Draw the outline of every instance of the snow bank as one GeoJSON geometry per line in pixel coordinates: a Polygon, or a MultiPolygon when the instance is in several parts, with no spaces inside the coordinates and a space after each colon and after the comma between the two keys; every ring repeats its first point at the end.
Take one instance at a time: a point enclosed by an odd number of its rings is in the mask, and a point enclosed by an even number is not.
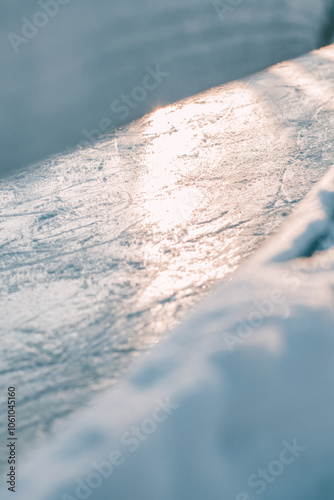
{"type": "Polygon", "coordinates": [[[313,500],[334,498],[333,460],[334,450],[332,387],[334,383],[334,316],[333,303],[334,269],[333,233],[334,225],[334,169],[332,169],[302,203],[281,233],[239,272],[231,283],[222,287],[205,302],[197,312],[178,328],[170,339],[162,343],[138,365],[126,381],[91,405],[82,415],[72,416],[63,433],[29,457],[21,457],[18,500],[121,499],[188,500],[255,499],[259,495],[268,500],[313,500]]]}
{"type": "Polygon", "coordinates": [[[90,145],[97,137],[158,107],[269,66],[279,61],[298,56],[321,45],[328,33],[329,7],[333,0],[245,0],[224,2],[219,0],[170,0],[166,2],[127,0],[39,0],[16,0],[11,2],[3,2],[0,8],[2,46],[0,56],[0,65],[7,69],[2,74],[0,84],[0,174],[16,167],[36,161],[50,154],[84,143],[90,145]]]}

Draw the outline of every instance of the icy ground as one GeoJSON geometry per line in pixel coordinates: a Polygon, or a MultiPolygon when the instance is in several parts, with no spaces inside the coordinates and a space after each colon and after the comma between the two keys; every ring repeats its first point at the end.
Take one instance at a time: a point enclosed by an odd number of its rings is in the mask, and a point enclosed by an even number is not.
{"type": "Polygon", "coordinates": [[[21,448],[51,430],[62,417],[83,405],[93,393],[113,384],[130,366],[134,357],[146,351],[219,281],[227,279],[240,263],[275,231],[296,204],[333,163],[333,101],[334,59],[332,46],[291,62],[282,64],[247,79],[217,88],[151,114],[111,135],[91,148],[59,156],[11,176],[0,184],[2,204],[0,217],[1,331],[1,387],[15,384],[19,389],[21,448]]]}
{"type": "MultiPolygon", "coordinates": [[[[148,357],[143,358],[127,380],[92,403],[83,415],[74,414],[67,424],[67,430],[21,463],[19,500],[125,499],[130,500],[253,500],[260,497],[269,500],[332,500],[334,496],[334,413],[333,396],[334,374],[334,173],[333,167],[299,206],[282,231],[238,270],[232,281],[221,287],[165,341],[156,346],[148,357]]],[[[325,90],[328,67],[327,58],[334,59],[334,47],[300,60],[279,66],[260,76],[248,86],[243,98],[244,105],[233,109],[230,116],[244,124],[244,112],[253,123],[249,130],[248,152],[253,160],[248,186],[259,186],[253,194],[260,212],[247,214],[252,221],[244,226],[266,230],[277,223],[281,215],[268,221],[267,209],[279,213],[297,197],[297,187],[304,191],[317,173],[328,152],[320,159],[321,149],[332,142],[332,94],[325,90]],[[255,160],[255,123],[260,145],[266,137],[265,132],[276,135],[277,142],[267,141],[272,145],[270,160],[277,168],[265,170],[266,187],[259,183],[258,164],[255,160]],[[319,130],[308,117],[321,102],[322,132],[328,136],[316,135],[319,130]],[[294,138],[303,123],[303,146],[298,153],[294,138]],[[254,92],[257,97],[257,104],[245,104],[254,92]],[[283,122],[287,131],[283,141],[280,135],[283,122]],[[267,102],[268,95],[276,95],[274,100],[267,102]],[[281,177],[285,167],[287,178],[281,177]],[[267,115],[267,105],[273,112],[267,115]]],[[[197,242],[197,270],[202,264],[211,267],[212,246],[202,259],[200,238],[197,242]]],[[[215,99],[224,91],[227,102],[235,87],[216,90],[215,99]]],[[[242,236],[234,233],[234,242],[244,251],[242,236]]],[[[204,136],[220,121],[204,125],[204,136]]],[[[238,171],[232,162],[232,182],[237,182],[238,171]]],[[[230,128],[230,140],[225,147],[230,147],[237,139],[230,128]]],[[[227,182],[221,196],[225,200],[230,187],[227,182]]],[[[246,200],[253,188],[242,190],[246,200]]],[[[268,160],[267,155],[259,161],[263,167],[268,160]]],[[[204,103],[211,93],[201,98],[204,103]]]]}
{"type": "Polygon", "coordinates": [[[325,44],[329,34],[330,10],[334,0],[61,0],[49,0],[58,7],[58,13],[46,18],[41,7],[48,0],[3,0],[0,4],[0,66],[2,70],[0,82],[0,173],[34,162],[86,140],[83,130],[101,132],[101,121],[107,119],[109,129],[142,116],[160,106],[169,104],[194,94],[265,68],[280,61],[297,56],[325,44]],[[147,66],[154,70],[158,64],[165,76],[155,81],[148,77],[147,66]],[[124,106],[122,95],[135,95],[137,100],[131,97],[129,105],[124,106]],[[145,80],[151,90],[137,91],[145,80]]]}

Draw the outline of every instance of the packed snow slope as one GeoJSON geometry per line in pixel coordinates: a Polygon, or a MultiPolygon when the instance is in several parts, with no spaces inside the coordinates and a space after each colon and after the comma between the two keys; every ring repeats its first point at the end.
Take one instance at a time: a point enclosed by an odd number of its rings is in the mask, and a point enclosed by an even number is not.
{"type": "Polygon", "coordinates": [[[74,415],[63,433],[29,457],[21,458],[18,500],[126,499],[131,500],[252,500],[261,495],[266,500],[330,500],[334,498],[334,436],[333,432],[334,410],[333,400],[334,368],[334,172],[332,168],[298,208],[281,232],[237,273],[232,282],[220,288],[166,341],[162,342],[138,364],[126,381],[91,405],[82,415],[74,415]]]}
{"type": "Polygon", "coordinates": [[[91,138],[131,121],[158,107],[262,69],[283,60],[294,57],[323,45],[331,30],[330,25],[332,0],[111,0],[3,0],[0,6],[0,33],[1,37],[0,66],[2,70],[0,82],[0,175],[5,172],[82,143],[90,143],[91,138]]]}
{"type": "MultiPolygon", "coordinates": [[[[333,466],[334,449],[332,389],[334,382],[334,250],[334,169],[330,170],[300,205],[280,233],[238,271],[231,282],[221,287],[184,321],[168,339],[162,342],[147,356],[143,357],[125,381],[91,401],[89,408],[73,414],[63,424],[63,430],[30,455],[21,456],[17,499],[22,500],[125,499],[148,500],[252,500],[260,494],[267,500],[331,500],[334,496],[333,466]]],[[[274,116],[276,122],[285,125],[274,130],[277,141],[269,150],[278,164],[285,169],[286,176],[281,176],[273,207],[279,212],[292,206],[288,197],[314,168],[331,158],[333,122],[333,78],[334,46],[293,61],[276,66],[250,80],[236,84],[257,89],[258,102],[254,108],[248,103],[240,109],[251,109],[254,120],[248,130],[248,175],[255,175],[257,164],[253,136],[255,123],[274,116]],[[271,102],[271,115],[259,113],[265,102],[271,102]],[[302,145],[297,155],[294,143],[297,134],[302,145]],[[275,97],[270,101],[262,101],[263,95],[275,97]],[[279,131],[284,137],[284,143],[279,143],[279,131]]],[[[260,206],[262,197],[270,193],[269,170],[254,183],[259,187],[252,194],[260,206]]],[[[236,88],[232,85],[217,90],[215,95],[226,91],[224,103],[236,88]]],[[[210,250],[198,265],[210,268],[210,250]]],[[[38,373],[36,384],[47,374],[47,364],[38,373]]],[[[247,206],[248,191],[243,187],[241,196],[247,206]]],[[[263,140],[264,127],[257,132],[257,142],[263,140]]],[[[1,498],[11,498],[13,493],[3,490],[1,498]]],[[[74,394],[73,381],[69,378],[70,392],[74,394]]],[[[50,383],[39,393],[48,394],[50,383]]],[[[54,400],[55,390],[48,400],[54,400]]]]}
{"type": "MultiPolygon", "coordinates": [[[[115,383],[130,367],[135,357],[147,351],[219,282],[230,277],[244,259],[277,230],[293,208],[332,164],[334,136],[333,115],[333,45],[288,63],[284,63],[241,81],[214,89],[151,114],[100,141],[94,147],[59,156],[8,177],[0,183],[2,204],[0,215],[0,291],[1,395],[13,384],[20,388],[19,400],[21,449],[54,430],[64,416],[83,405],[92,394],[115,383]]],[[[0,461],[6,462],[5,447],[0,447],[0,461]]],[[[0,420],[0,434],[6,431],[6,420],[0,420]]]]}

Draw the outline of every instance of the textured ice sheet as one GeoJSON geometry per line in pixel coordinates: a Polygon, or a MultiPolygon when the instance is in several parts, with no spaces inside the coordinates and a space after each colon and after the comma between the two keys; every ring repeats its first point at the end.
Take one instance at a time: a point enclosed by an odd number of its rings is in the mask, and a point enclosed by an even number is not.
{"type": "Polygon", "coordinates": [[[141,360],[127,380],[92,404],[82,415],[76,414],[67,424],[67,430],[21,463],[19,500],[68,500],[88,498],[95,500],[125,499],[189,500],[254,499],[260,494],[267,500],[305,500],[332,499],[334,494],[333,470],[334,448],[333,422],[334,408],[332,395],[334,380],[334,312],[333,308],[334,272],[333,234],[334,230],[334,171],[333,167],[298,208],[284,229],[237,273],[232,282],[218,289],[188,320],[178,327],[173,336],[155,348],[148,357],[141,360]]]}
{"type": "Polygon", "coordinates": [[[254,77],[209,91],[147,116],[90,148],[54,158],[9,177],[0,184],[2,204],[0,217],[1,341],[1,387],[16,384],[19,388],[21,447],[26,446],[70,412],[84,404],[93,393],[114,383],[127,371],[134,357],[146,351],[216,284],[228,278],[238,265],[276,230],[297,203],[333,162],[333,45],[290,63],[284,63],[254,77]]]}

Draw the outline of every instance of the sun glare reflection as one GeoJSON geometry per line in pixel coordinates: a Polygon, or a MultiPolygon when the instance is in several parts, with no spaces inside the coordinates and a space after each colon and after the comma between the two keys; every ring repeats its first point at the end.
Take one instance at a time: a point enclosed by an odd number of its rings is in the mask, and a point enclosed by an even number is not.
{"type": "Polygon", "coordinates": [[[145,184],[144,188],[147,196],[145,207],[149,214],[151,219],[155,221],[161,229],[165,229],[171,225],[177,225],[184,222],[201,202],[203,196],[198,188],[188,183],[186,178],[194,168],[194,164],[191,160],[186,162],[181,159],[187,155],[190,158],[198,152],[203,136],[201,129],[190,120],[196,113],[197,105],[184,108],[173,106],[158,110],[151,115],[145,134],[151,137],[145,152],[145,162],[146,172],[143,180],[145,184]]]}
{"type": "Polygon", "coordinates": [[[226,149],[223,139],[218,146],[219,156],[213,145],[208,151],[206,135],[210,139],[211,129],[216,130],[215,116],[219,115],[220,135],[229,134],[228,128],[230,124],[227,119],[232,110],[234,114],[234,134],[251,118],[251,109],[247,106],[254,101],[254,95],[247,85],[239,84],[226,93],[225,99],[219,98],[213,93],[209,95],[202,101],[198,100],[170,106],[155,111],[148,118],[143,133],[148,139],[145,151],[145,166],[143,175],[141,179],[141,188],[145,193],[146,201],[144,205],[149,217],[161,230],[185,222],[200,205],[205,197],[200,183],[196,181],[201,178],[217,163],[221,163],[226,155],[226,149]]]}
{"type": "Polygon", "coordinates": [[[191,100],[157,110],[144,120],[142,134],[146,139],[141,158],[142,168],[133,186],[133,198],[141,198],[140,213],[146,228],[150,228],[153,244],[145,245],[145,258],[154,270],[154,275],[149,285],[142,290],[139,306],[143,309],[164,305],[173,317],[178,296],[189,297],[208,283],[223,279],[238,265],[241,253],[237,249],[238,235],[243,228],[237,229],[242,210],[237,207],[249,202],[244,198],[247,192],[251,201],[257,197],[267,197],[268,191],[256,176],[246,191],[241,186],[249,167],[249,157],[256,156],[266,142],[277,143],[277,122],[265,108],[265,102],[259,103],[259,95],[250,84],[239,83],[230,85],[227,91],[210,92],[201,99],[191,100]],[[222,232],[224,226],[237,228],[222,232]],[[259,142],[257,129],[263,133],[259,142]]]}

